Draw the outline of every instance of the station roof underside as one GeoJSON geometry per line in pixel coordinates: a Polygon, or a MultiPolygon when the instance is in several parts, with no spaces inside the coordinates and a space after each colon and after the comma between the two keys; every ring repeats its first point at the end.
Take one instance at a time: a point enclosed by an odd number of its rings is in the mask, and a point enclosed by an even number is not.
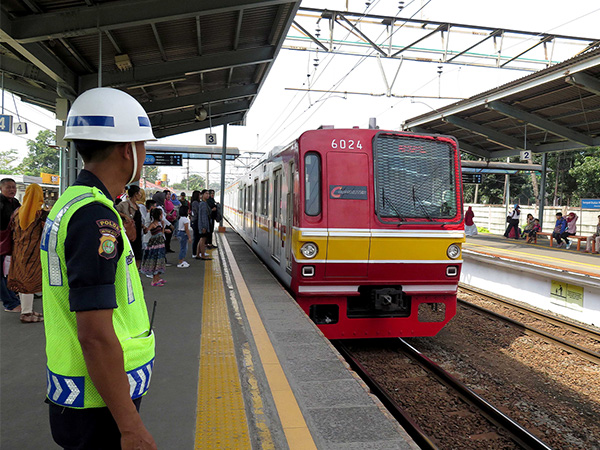
{"type": "Polygon", "coordinates": [[[470,98],[407,120],[403,124],[402,129],[417,132],[450,135],[456,138],[462,151],[487,159],[501,158],[518,155],[523,150],[541,153],[600,146],[600,47],[596,46],[568,60],[470,98]]]}
{"type": "Polygon", "coordinates": [[[140,101],[148,113],[156,136],[163,137],[219,125],[244,123],[246,116],[282,46],[301,0],[224,0],[209,2],[197,0],[166,2],[159,0],[2,0],[0,12],[0,69],[4,74],[4,88],[27,101],[54,111],[57,97],[73,99],[81,92],[100,85],[122,89],[140,101]]]}

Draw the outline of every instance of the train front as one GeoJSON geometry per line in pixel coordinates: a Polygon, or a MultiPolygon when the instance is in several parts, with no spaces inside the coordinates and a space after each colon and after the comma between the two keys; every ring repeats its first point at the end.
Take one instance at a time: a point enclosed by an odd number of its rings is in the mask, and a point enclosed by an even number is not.
{"type": "Polygon", "coordinates": [[[461,244],[465,241],[462,205],[462,188],[459,152],[454,138],[398,132],[354,129],[338,130],[328,129],[304,133],[299,140],[299,194],[296,205],[293,241],[292,288],[300,305],[329,339],[425,336],[435,336],[456,313],[456,294],[461,268],[461,244]]]}

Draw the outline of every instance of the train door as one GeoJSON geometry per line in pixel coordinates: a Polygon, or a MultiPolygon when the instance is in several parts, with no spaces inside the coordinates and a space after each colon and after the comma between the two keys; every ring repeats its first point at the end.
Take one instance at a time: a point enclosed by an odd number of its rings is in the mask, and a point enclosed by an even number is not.
{"type": "Polygon", "coordinates": [[[281,231],[282,226],[281,213],[281,208],[282,172],[280,168],[274,172],[273,183],[273,221],[271,229],[272,231],[272,256],[278,261],[280,260],[282,236],[281,231]]]}
{"type": "Polygon", "coordinates": [[[287,263],[287,268],[291,270],[292,264],[292,246],[293,224],[294,200],[294,164],[292,161],[289,165],[288,189],[286,205],[286,222],[285,245],[285,255],[287,263]]]}
{"type": "Polygon", "coordinates": [[[327,222],[329,231],[326,272],[326,277],[367,277],[370,241],[369,174],[369,166],[367,154],[358,153],[328,152],[327,157],[327,178],[328,188],[327,211],[327,222]]]}
{"type": "Polygon", "coordinates": [[[252,214],[253,239],[255,243],[257,240],[258,218],[258,178],[254,182],[254,196],[253,194],[254,200],[252,214]]]}

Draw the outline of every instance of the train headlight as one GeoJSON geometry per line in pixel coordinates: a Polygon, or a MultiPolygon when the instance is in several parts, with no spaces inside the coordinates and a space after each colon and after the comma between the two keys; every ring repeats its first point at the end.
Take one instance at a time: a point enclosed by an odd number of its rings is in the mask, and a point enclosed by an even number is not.
{"type": "Polygon", "coordinates": [[[306,242],[308,243],[303,244],[300,250],[304,257],[311,259],[315,257],[317,255],[318,251],[318,247],[315,243],[311,242],[306,242]]]}
{"type": "Polygon", "coordinates": [[[447,256],[452,259],[457,259],[460,255],[461,251],[459,246],[456,244],[452,244],[448,247],[447,252],[447,256]]]}

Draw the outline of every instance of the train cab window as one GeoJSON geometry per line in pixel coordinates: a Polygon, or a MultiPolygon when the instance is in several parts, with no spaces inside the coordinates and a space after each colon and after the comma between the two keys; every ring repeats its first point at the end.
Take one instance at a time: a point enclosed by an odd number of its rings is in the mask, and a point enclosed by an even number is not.
{"type": "Polygon", "coordinates": [[[321,212],[321,161],[320,156],[316,153],[306,153],[305,158],[305,213],[310,216],[318,216],[321,212]]]}

